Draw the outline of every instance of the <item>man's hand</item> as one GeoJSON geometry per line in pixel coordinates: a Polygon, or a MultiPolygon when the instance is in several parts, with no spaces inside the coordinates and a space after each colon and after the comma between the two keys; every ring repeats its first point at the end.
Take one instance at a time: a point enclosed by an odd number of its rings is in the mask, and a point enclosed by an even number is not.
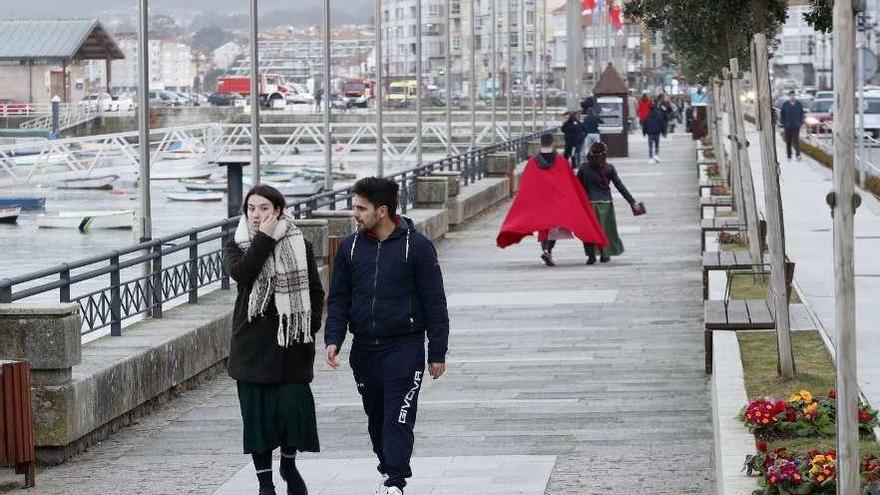
{"type": "Polygon", "coordinates": [[[428,363],[429,372],[433,379],[440,378],[445,372],[445,363],[428,363]]]}
{"type": "Polygon", "coordinates": [[[339,363],[337,357],[338,351],[338,347],[335,345],[327,345],[324,352],[324,357],[325,361],[330,367],[334,369],[338,369],[339,363]]]}

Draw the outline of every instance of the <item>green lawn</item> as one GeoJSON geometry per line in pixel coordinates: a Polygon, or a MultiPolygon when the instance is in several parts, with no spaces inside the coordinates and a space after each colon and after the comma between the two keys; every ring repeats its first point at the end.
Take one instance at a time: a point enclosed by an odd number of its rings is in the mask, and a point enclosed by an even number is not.
{"type": "MultiPolygon", "coordinates": [[[[730,298],[738,300],[753,299],[765,299],[767,295],[770,278],[768,274],[759,274],[757,275],[746,272],[732,274],[730,298]]],[[[798,304],[802,302],[795,291],[793,290],[789,301],[793,304],[798,304]]]]}

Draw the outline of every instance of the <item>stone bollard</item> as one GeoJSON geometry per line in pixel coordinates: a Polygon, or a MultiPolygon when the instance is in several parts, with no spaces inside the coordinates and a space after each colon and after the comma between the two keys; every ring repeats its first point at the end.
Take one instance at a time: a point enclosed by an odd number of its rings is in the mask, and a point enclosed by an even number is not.
{"type": "Polygon", "coordinates": [[[357,226],[351,210],[317,210],[312,213],[312,218],[326,220],[328,223],[328,235],[331,237],[339,237],[344,238],[357,231],[357,226]]]}
{"type": "Polygon", "coordinates": [[[328,223],[328,234],[327,279],[332,280],[333,267],[336,256],[337,250],[343,239],[354,233],[357,229],[357,225],[352,215],[352,210],[319,210],[312,213],[313,219],[325,219],[328,223]]]}
{"type": "Polygon", "coordinates": [[[495,152],[497,153],[492,153],[487,156],[487,176],[492,177],[507,177],[511,169],[515,168],[516,156],[516,152],[495,152]]]}
{"type": "Polygon", "coordinates": [[[449,181],[447,177],[429,176],[417,177],[417,201],[414,208],[431,209],[441,209],[445,207],[446,202],[449,197],[449,181]]]}
{"type": "Polygon", "coordinates": [[[538,154],[541,146],[539,140],[532,140],[527,143],[527,156],[530,157],[534,156],[538,154]]]}
{"type": "Polygon", "coordinates": [[[565,138],[563,133],[561,132],[554,132],[553,136],[554,138],[554,142],[553,144],[554,148],[559,149],[564,148],[565,144],[565,138]]]}
{"type": "Polygon", "coordinates": [[[328,246],[329,230],[329,223],[327,219],[305,219],[301,220],[295,220],[295,225],[302,231],[305,238],[312,244],[313,252],[318,265],[326,265],[329,252],[328,246]]]}
{"type": "Polygon", "coordinates": [[[12,304],[0,304],[0,355],[5,358],[28,360],[31,372],[31,393],[33,400],[35,446],[40,447],[64,447],[79,437],[77,419],[82,416],[81,405],[75,403],[72,382],[72,368],[82,362],[81,337],[81,320],[79,304],[73,303],[51,304],[35,304],[16,303],[12,304]]]}
{"type": "Polygon", "coordinates": [[[436,171],[431,173],[432,176],[445,177],[448,179],[448,183],[449,187],[448,191],[448,196],[451,198],[457,197],[460,192],[460,182],[461,172],[457,171],[436,171]]]}

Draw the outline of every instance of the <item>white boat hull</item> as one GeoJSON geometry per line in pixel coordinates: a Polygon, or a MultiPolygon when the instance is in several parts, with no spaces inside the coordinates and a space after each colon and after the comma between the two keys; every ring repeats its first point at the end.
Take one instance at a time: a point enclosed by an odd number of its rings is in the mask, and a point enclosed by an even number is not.
{"type": "Polygon", "coordinates": [[[166,197],[172,201],[199,201],[203,202],[214,201],[223,201],[225,194],[221,192],[187,191],[189,192],[168,193],[166,197]]]}
{"type": "Polygon", "coordinates": [[[0,208],[0,223],[16,223],[21,211],[21,207],[17,206],[12,207],[4,207],[0,208]]]}
{"type": "Polygon", "coordinates": [[[96,229],[132,229],[134,221],[134,210],[123,210],[121,211],[88,211],[56,212],[39,215],[36,220],[37,226],[41,228],[54,228],[75,229],[85,232],[96,229]]]}

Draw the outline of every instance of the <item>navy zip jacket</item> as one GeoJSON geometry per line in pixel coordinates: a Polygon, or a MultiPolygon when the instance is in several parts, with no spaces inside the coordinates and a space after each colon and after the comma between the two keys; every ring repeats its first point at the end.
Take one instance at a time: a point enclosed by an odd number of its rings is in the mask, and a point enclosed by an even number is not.
{"type": "Polygon", "coordinates": [[[442,276],[435,249],[431,241],[416,231],[410,219],[401,217],[398,226],[386,240],[382,242],[365,232],[360,231],[345,238],[339,247],[335,258],[328,305],[328,315],[325,326],[325,344],[341,348],[347,330],[351,331],[355,342],[374,344],[390,343],[401,340],[428,338],[428,363],[443,363],[447,352],[449,321],[442,276]]]}

